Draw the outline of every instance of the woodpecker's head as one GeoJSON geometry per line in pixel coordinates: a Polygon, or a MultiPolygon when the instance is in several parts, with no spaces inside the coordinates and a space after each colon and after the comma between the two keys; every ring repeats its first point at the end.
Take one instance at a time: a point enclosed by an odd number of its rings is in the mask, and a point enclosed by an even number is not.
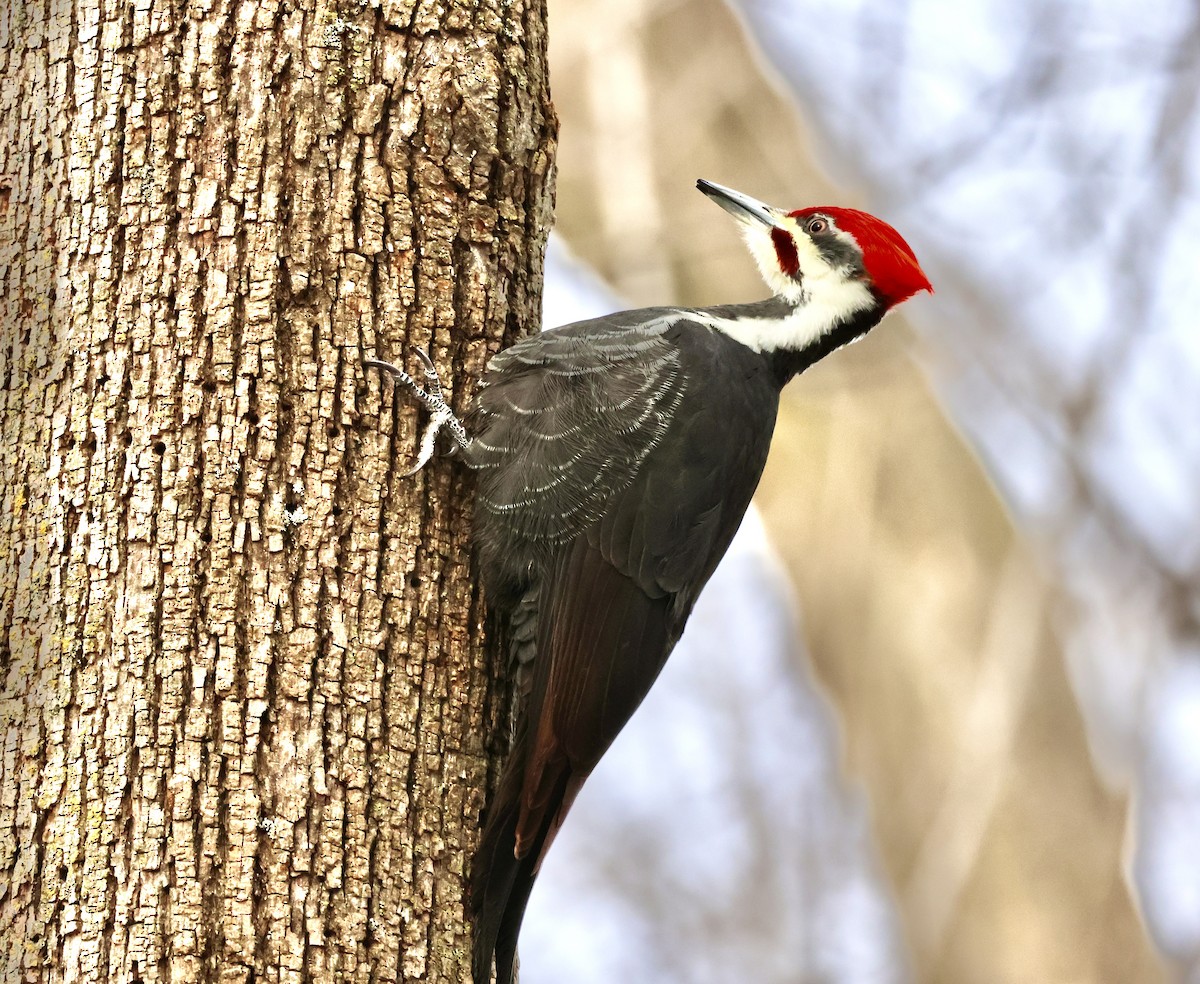
{"type": "Polygon", "coordinates": [[[810,207],[789,212],[774,208],[733,190],[701,179],[696,187],[739,220],[746,241],[768,286],[774,293],[814,316],[812,330],[823,324],[825,330],[870,311],[880,316],[921,290],[933,291],[910,246],[891,225],[863,211],[835,206],[810,207]]]}

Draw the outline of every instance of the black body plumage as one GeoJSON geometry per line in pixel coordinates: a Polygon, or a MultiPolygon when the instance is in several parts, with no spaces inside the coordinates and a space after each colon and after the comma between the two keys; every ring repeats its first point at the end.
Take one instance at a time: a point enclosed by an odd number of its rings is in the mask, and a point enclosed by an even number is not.
{"type": "Polygon", "coordinates": [[[525,339],[491,359],[466,427],[454,417],[432,360],[422,352],[422,380],[388,362],[366,359],[408,389],[431,413],[413,472],[430,461],[439,431],[445,427],[478,478],[474,543],[487,599],[511,648],[515,699],[513,745],[491,804],[471,871],[470,902],[474,923],[473,984],[489,984],[494,961],[497,984],[513,984],[519,928],[540,862],[580,787],[650,689],[743,517],[765,465],[782,387],[797,373],[871,329],[891,308],[930,286],[910,247],[891,226],[864,212],[832,206],[783,211],[705,180],[697,187],[738,220],[774,297],[758,303],[702,309],[652,308],[574,324],[525,339]]]}
{"type": "Polygon", "coordinates": [[[518,706],[514,744],[489,812],[471,876],[471,902],[475,923],[474,981],[488,984],[494,953],[499,984],[513,981],[517,934],[540,860],[579,788],[645,696],[679,637],[702,589],[730,544],[754,493],[767,458],[782,385],[817,358],[864,333],[882,317],[882,308],[860,313],[804,351],[758,352],[714,327],[718,319],[781,319],[793,306],[778,297],[759,304],[691,311],[664,308],[632,311],[557,329],[526,339],[492,359],[467,426],[473,440],[463,457],[478,474],[474,539],[487,599],[506,624],[513,650],[518,706]]]}

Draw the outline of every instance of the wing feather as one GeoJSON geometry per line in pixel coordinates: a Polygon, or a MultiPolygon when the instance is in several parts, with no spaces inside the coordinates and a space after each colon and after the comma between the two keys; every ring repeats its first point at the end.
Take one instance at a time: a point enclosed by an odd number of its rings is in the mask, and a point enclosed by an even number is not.
{"type": "Polygon", "coordinates": [[[487,982],[495,952],[498,984],[511,984],[517,932],[539,864],[580,787],[642,700],[664,665],[700,590],[734,534],[765,462],[779,392],[761,356],[710,331],[685,312],[659,309],[558,329],[525,341],[493,358],[470,427],[474,439],[466,461],[477,470],[476,543],[488,602],[507,616],[513,647],[517,700],[515,742],[488,816],[472,878],[472,904],[476,917],[475,981],[487,982]]]}
{"type": "Polygon", "coordinates": [[[617,570],[583,537],[562,550],[551,582],[554,586],[550,610],[541,612],[537,659],[534,664],[528,736],[517,838],[518,855],[524,854],[547,828],[556,829],[567,804],[560,801],[565,781],[581,785],[643,699],[667,659],[673,619],[669,598],[648,596],[633,579],[617,570]]]}
{"type": "Polygon", "coordinates": [[[645,459],[661,441],[686,390],[679,348],[669,336],[670,330],[687,316],[682,312],[664,310],[636,324],[615,319],[552,330],[530,338],[494,357],[482,382],[471,423],[474,442],[466,460],[478,473],[476,504],[477,538],[486,579],[496,584],[518,586],[531,566],[543,560],[553,548],[569,541],[600,519],[614,496],[630,485],[645,459]]]}

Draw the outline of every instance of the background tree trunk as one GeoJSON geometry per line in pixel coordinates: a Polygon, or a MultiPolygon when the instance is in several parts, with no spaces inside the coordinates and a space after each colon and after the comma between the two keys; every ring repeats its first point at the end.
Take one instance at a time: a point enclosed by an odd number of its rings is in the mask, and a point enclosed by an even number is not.
{"type": "Polygon", "coordinates": [[[462,410],[489,353],[538,325],[542,248],[551,210],[553,120],[547,94],[543,0],[426,3],[309,1],[110,4],[43,0],[0,9],[0,697],[0,979],[30,981],[465,980],[470,937],[462,919],[463,862],[475,839],[499,702],[491,699],[480,606],[468,568],[469,487],[446,461],[405,479],[419,416],[360,363],[368,355],[410,362],[412,346],[429,347],[462,410]]]}

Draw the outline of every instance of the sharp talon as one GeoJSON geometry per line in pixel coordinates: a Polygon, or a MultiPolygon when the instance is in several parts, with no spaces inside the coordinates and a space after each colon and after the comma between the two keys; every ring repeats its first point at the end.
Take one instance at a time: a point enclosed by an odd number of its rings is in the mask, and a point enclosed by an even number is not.
{"type": "Polygon", "coordinates": [[[423,363],[427,373],[437,374],[436,367],[431,358],[425,350],[417,347],[414,351],[423,363]]]}
{"type": "Polygon", "coordinates": [[[362,364],[366,367],[380,369],[395,377],[399,377],[405,375],[401,369],[393,364],[382,360],[374,359],[364,359],[362,364]]]}
{"type": "Polygon", "coordinates": [[[441,398],[443,394],[441,382],[435,365],[433,361],[423,349],[415,349],[415,352],[424,364],[424,375],[430,390],[435,396],[441,398]]]}
{"type": "MultiPolygon", "coordinates": [[[[416,474],[424,468],[433,457],[433,452],[431,449],[427,455],[423,448],[413,466],[401,473],[401,477],[410,477],[416,474]]],[[[426,431],[427,435],[432,434],[436,439],[436,431],[426,431]]],[[[432,449],[433,441],[429,442],[432,449]]]]}
{"type": "Polygon", "coordinates": [[[407,477],[411,477],[418,473],[428,463],[428,459],[422,457],[418,457],[416,464],[412,467],[399,473],[401,478],[407,477]]]}
{"type": "Polygon", "coordinates": [[[423,364],[428,390],[422,388],[412,376],[396,365],[379,359],[363,359],[363,366],[379,369],[391,375],[396,382],[405,385],[430,413],[431,417],[422,437],[416,464],[403,475],[410,476],[423,468],[433,456],[438,434],[443,426],[448,428],[457,448],[467,449],[472,440],[445,400],[440,380],[434,362],[423,349],[414,349],[423,364]]]}

